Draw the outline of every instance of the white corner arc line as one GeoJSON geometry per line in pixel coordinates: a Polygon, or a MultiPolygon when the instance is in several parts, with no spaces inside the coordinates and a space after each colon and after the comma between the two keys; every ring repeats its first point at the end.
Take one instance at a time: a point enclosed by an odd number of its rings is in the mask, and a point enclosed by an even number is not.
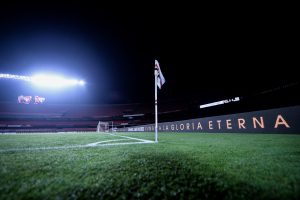
{"type": "Polygon", "coordinates": [[[110,141],[109,140],[103,141],[95,143],[91,143],[86,145],[75,145],[65,146],[47,147],[41,147],[31,148],[33,147],[27,148],[20,148],[4,149],[0,149],[0,153],[10,152],[19,151],[27,151],[46,150],[59,150],[63,149],[80,148],[90,148],[108,146],[126,145],[137,144],[143,144],[156,143],[153,141],[140,139],[123,136],[118,136],[120,137],[124,137],[129,139],[124,139],[110,140],[111,141],[109,142],[114,141],[129,140],[138,140],[141,142],[132,142],[116,143],[104,143],[106,142],[110,141]]]}
{"type": "Polygon", "coordinates": [[[152,143],[153,142],[154,144],[154,141],[142,139],[136,138],[125,136],[118,135],[107,133],[108,134],[114,136],[122,137],[125,138],[133,140],[143,141],[144,142],[148,142],[152,143]]]}
{"type": "Polygon", "coordinates": [[[125,140],[130,140],[128,139],[117,139],[113,140],[107,140],[93,143],[88,144],[85,146],[97,146],[99,144],[110,142],[120,141],[125,140]]]}

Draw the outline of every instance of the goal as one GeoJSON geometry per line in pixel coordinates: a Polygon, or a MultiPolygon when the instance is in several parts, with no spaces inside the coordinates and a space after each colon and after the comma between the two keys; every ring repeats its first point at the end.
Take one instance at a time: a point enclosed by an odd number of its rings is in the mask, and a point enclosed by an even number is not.
{"type": "Polygon", "coordinates": [[[97,132],[109,132],[109,122],[105,122],[99,121],[97,127],[97,132]]]}

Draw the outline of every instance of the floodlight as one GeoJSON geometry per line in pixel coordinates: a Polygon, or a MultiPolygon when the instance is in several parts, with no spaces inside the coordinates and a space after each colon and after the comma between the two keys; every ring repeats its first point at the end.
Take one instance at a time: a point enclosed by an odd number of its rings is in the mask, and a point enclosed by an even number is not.
{"type": "Polygon", "coordinates": [[[8,74],[0,74],[0,78],[11,79],[27,81],[32,83],[37,86],[41,87],[54,88],[60,88],[65,87],[78,85],[82,86],[85,85],[85,81],[81,80],[73,79],[68,79],[63,77],[63,76],[48,74],[39,74],[32,76],[23,76],[8,74]]]}
{"type": "Polygon", "coordinates": [[[81,85],[85,85],[85,81],[81,80],[79,80],[78,84],[81,85]]]}
{"type": "Polygon", "coordinates": [[[36,75],[31,78],[32,82],[38,86],[54,88],[58,88],[71,86],[80,85],[84,85],[84,81],[80,80],[72,79],[67,79],[61,76],[48,74],[38,74],[40,75],[36,75]]]}

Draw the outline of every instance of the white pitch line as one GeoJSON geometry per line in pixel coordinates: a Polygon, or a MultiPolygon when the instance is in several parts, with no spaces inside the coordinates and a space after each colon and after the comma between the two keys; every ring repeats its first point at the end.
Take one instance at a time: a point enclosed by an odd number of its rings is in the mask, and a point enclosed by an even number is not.
{"type": "Polygon", "coordinates": [[[25,148],[20,148],[4,149],[0,150],[1,154],[3,152],[20,151],[26,151],[43,150],[54,150],[63,149],[76,148],[89,147],[85,145],[72,145],[70,146],[64,146],[48,147],[41,147],[31,148],[33,147],[25,148]]]}
{"type": "Polygon", "coordinates": [[[108,146],[126,145],[135,144],[144,144],[155,143],[154,141],[136,138],[125,136],[117,135],[109,133],[104,133],[113,136],[125,138],[127,139],[122,139],[108,140],[92,143],[84,145],[76,145],[64,146],[50,147],[46,147],[28,148],[20,148],[4,149],[0,149],[0,153],[4,152],[19,151],[25,151],[44,150],[57,150],[61,149],[80,148],[86,148],[108,146]],[[106,143],[108,142],[123,141],[126,140],[136,140],[141,142],[133,142],[115,143],[106,143]]]}
{"type": "MultiPolygon", "coordinates": [[[[144,144],[155,143],[154,141],[146,140],[147,141],[135,142],[115,143],[104,143],[92,146],[90,144],[84,145],[78,145],[64,146],[50,147],[46,147],[28,148],[16,148],[0,150],[0,153],[10,152],[19,151],[27,151],[44,150],[58,150],[63,149],[80,148],[92,148],[96,147],[111,146],[123,145],[140,144],[144,144]]],[[[113,140],[116,141],[120,141],[118,140],[113,140]]],[[[121,140],[123,140],[122,138],[121,140]]]]}
{"type": "Polygon", "coordinates": [[[130,140],[128,139],[117,139],[113,140],[109,140],[97,142],[88,144],[85,146],[97,146],[99,144],[110,142],[120,141],[125,140],[130,140]]]}
{"type": "Polygon", "coordinates": [[[154,141],[142,139],[136,138],[125,136],[118,135],[107,133],[105,133],[113,136],[116,136],[126,138],[128,139],[141,141],[149,143],[154,143],[154,141]]]}
{"type": "Polygon", "coordinates": [[[146,142],[133,142],[121,143],[117,143],[103,144],[97,146],[110,146],[121,145],[136,144],[143,144],[152,143],[156,143],[153,141],[150,141],[146,142]]]}

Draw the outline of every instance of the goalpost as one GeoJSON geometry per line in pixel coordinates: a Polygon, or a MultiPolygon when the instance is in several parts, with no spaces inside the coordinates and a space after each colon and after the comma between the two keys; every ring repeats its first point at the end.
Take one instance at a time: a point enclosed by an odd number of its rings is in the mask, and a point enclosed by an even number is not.
{"type": "Polygon", "coordinates": [[[109,122],[105,122],[99,121],[97,126],[97,130],[98,134],[100,132],[109,132],[109,127],[110,129],[109,124],[109,122]]]}
{"type": "Polygon", "coordinates": [[[116,127],[114,127],[113,121],[106,122],[102,121],[99,121],[97,125],[97,131],[98,133],[105,132],[116,132],[116,127]]]}
{"type": "Polygon", "coordinates": [[[133,144],[137,144],[154,143],[154,141],[147,139],[140,138],[139,136],[130,136],[130,137],[126,135],[118,134],[117,133],[118,126],[115,125],[113,121],[99,121],[97,125],[97,133],[100,133],[100,135],[108,135],[115,138],[110,139],[104,138],[105,140],[92,143],[88,144],[88,146],[114,145],[133,144]]]}

